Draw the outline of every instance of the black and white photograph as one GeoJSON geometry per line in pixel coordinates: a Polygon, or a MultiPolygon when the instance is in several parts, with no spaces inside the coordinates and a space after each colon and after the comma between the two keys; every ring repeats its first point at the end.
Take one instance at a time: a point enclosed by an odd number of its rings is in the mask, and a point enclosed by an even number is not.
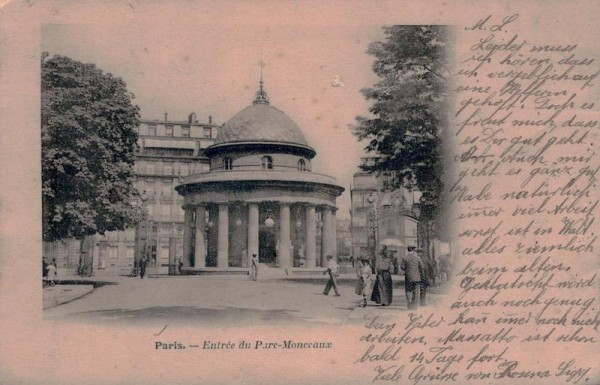
{"type": "Polygon", "coordinates": [[[435,304],[437,295],[442,294],[453,264],[449,239],[443,232],[443,152],[442,133],[448,123],[449,27],[436,25],[394,25],[334,32],[330,39],[318,40],[322,27],[301,31],[292,26],[269,31],[250,25],[228,32],[200,27],[169,29],[109,29],[97,26],[45,25],[42,29],[41,83],[42,91],[43,275],[44,318],[72,321],[142,323],[180,322],[207,327],[236,326],[240,319],[257,324],[340,324],[363,315],[359,309],[377,307],[386,312],[405,311],[435,304]]]}

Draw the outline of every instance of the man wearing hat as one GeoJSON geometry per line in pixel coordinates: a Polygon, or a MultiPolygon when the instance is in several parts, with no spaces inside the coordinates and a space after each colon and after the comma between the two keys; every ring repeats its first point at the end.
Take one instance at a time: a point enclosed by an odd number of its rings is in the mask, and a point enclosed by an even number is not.
{"type": "Polygon", "coordinates": [[[339,273],[339,268],[337,262],[333,258],[331,254],[326,256],[328,262],[327,266],[327,270],[323,271],[323,275],[329,274],[329,279],[323,292],[324,295],[328,295],[331,288],[333,288],[336,296],[340,296],[336,280],[336,277],[339,273]]]}
{"type": "Polygon", "coordinates": [[[257,254],[252,254],[251,263],[250,261],[251,266],[251,270],[250,275],[253,281],[257,281],[258,273],[258,268],[259,260],[257,254]]]}
{"type": "Polygon", "coordinates": [[[419,308],[421,283],[421,278],[424,274],[424,263],[415,251],[416,247],[410,244],[407,248],[408,252],[401,264],[401,268],[405,273],[405,290],[407,301],[407,306],[409,310],[415,309],[419,308]]]}
{"type": "Polygon", "coordinates": [[[420,306],[426,306],[426,296],[428,288],[434,281],[434,267],[432,261],[425,255],[425,251],[421,248],[416,248],[415,251],[423,263],[423,272],[421,276],[420,291],[420,296],[419,300],[420,302],[420,306]]]}

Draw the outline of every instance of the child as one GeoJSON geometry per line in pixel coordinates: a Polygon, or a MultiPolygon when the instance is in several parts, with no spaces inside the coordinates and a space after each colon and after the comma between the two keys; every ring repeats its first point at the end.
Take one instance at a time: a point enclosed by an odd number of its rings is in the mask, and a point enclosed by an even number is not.
{"type": "Polygon", "coordinates": [[[51,286],[55,286],[55,281],[57,273],[56,267],[54,264],[50,264],[48,267],[47,272],[47,279],[50,287],[51,286]]]}

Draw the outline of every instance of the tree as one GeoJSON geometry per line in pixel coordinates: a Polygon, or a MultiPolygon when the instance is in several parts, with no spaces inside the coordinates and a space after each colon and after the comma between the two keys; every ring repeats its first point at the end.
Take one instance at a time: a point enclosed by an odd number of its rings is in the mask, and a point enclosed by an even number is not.
{"type": "Polygon", "coordinates": [[[447,31],[444,26],[384,26],[385,40],[371,43],[367,52],[375,57],[372,69],[380,80],[371,88],[361,90],[366,99],[374,102],[369,110],[373,117],[356,117],[357,124],[351,127],[358,140],[368,142],[365,150],[374,156],[360,167],[367,172],[392,176],[392,188],[403,186],[409,189],[418,189],[422,194],[420,205],[422,222],[427,226],[433,224],[439,217],[441,209],[442,177],[443,173],[441,134],[445,126],[448,96],[447,80],[450,75],[446,53],[447,31]]]}
{"type": "Polygon", "coordinates": [[[135,130],[139,121],[139,108],[131,102],[135,96],[127,91],[125,82],[109,73],[105,73],[92,64],[84,64],[63,56],[48,57],[48,53],[43,53],[41,63],[42,187],[43,209],[43,240],[51,242],[72,238],[79,239],[99,233],[124,229],[135,225],[143,217],[143,212],[136,204],[138,193],[133,184],[134,172],[134,154],[137,149],[137,134],[135,130]]]}

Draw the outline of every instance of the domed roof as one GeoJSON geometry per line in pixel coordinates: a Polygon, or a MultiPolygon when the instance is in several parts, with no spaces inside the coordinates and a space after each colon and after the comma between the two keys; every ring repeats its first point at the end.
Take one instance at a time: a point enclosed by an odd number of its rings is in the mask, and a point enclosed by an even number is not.
{"type": "Polygon", "coordinates": [[[261,79],[260,88],[252,105],[244,109],[235,115],[221,127],[218,134],[214,145],[233,142],[281,142],[308,146],[306,139],[298,125],[284,113],[278,109],[269,105],[269,101],[265,91],[263,89],[261,79]]]}
{"type": "Polygon", "coordinates": [[[223,125],[218,134],[215,144],[230,142],[251,141],[267,141],[286,142],[308,146],[306,139],[299,126],[284,113],[276,108],[266,104],[254,104],[239,112],[223,125]]]}

